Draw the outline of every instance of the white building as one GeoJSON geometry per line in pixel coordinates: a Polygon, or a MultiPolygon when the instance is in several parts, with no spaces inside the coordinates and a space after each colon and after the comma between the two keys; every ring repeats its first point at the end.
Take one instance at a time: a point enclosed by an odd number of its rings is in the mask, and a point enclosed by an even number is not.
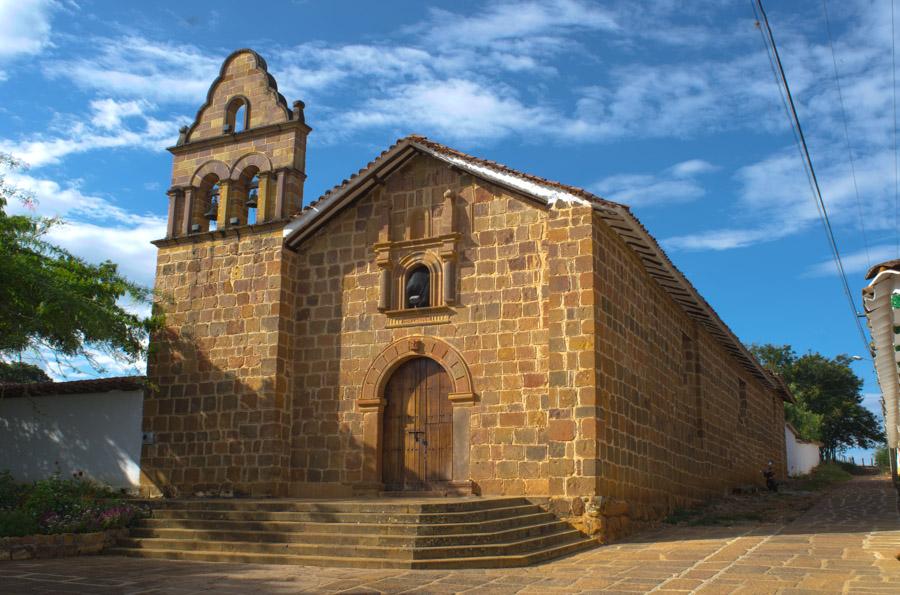
{"type": "Polygon", "coordinates": [[[875,266],[868,272],[866,279],[871,282],[863,291],[863,302],[875,350],[874,359],[877,376],[882,393],[882,403],[888,447],[891,455],[891,472],[895,482],[898,483],[898,434],[900,434],[900,379],[898,373],[900,362],[900,260],[891,260],[875,266]]]}
{"type": "Polygon", "coordinates": [[[785,442],[787,466],[789,476],[794,477],[807,474],[820,464],[821,460],[820,453],[821,443],[813,441],[807,441],[801,438],[798,431],[789,423],[785,423],[785,442]]]}

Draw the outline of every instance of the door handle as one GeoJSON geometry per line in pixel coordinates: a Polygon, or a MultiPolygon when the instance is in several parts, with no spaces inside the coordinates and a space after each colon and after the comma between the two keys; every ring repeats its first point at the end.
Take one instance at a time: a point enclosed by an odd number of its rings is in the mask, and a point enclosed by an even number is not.
{"type": "Polygon", "coordinates": [[[420,438],[420,435],[424,435],[426,431],[416,430],[408,430],[407,432],[413,435],[416,443],[420,443],[427,448],[428,443],[424,438],[420,438]]]}

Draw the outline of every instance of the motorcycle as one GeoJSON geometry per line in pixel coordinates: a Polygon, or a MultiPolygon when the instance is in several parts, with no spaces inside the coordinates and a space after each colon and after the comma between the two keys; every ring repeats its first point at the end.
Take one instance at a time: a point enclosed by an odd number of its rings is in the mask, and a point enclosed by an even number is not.
{"type": "Polygon", "coordinates": [[[766,482],[766,486],[769,491],[774,492],[778,492],[778,483],[775,477],[775,472],[773,466],[773,462],[769,461],[767,468],[762,472],[766,482]]]}

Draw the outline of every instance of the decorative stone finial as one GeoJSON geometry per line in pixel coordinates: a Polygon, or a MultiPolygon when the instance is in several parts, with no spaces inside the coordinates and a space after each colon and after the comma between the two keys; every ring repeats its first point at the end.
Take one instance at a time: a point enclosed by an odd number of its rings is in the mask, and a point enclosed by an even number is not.
{"type": "Polygon", "coordinates": [[[297,100],[293,102],[293,119],[301,122],[305,123],[305,119],[304,112],[305,104],[302,100],[297,100]]]}
{"type": "Polygon", "coordinates": [[[179,136],[176,143],[176,146],[180,146],[186,143],[187,135],[189,128],[188,126],[182,126],[179,130],[179,136]]]}

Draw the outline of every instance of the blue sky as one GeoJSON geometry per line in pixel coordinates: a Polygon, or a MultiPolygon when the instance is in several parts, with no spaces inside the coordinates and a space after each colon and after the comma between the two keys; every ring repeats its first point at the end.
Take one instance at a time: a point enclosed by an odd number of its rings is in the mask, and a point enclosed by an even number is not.
{"type": "MultiPolygon", "coordinates": [[[[32,165],[10,179],[36,193],[39,214],[63,216],[69,223],[55,232],[54,240],[91,260],[113,259],[135,280],[151,285],[156,251],[148,242],[163,236],[171,160],[164,148],[174,143],[178,127],[191,121],[224,57],[238,47],[253,47],[265,57],[287,100],[304,99],[310,126],[306,195],[309,200],[358,169],[397,138],[414,131],[468,152],[627,203],[743,342],[789,343],[799,351],[863,354],[833,264],[749,1],[545,2],[275,2],[250,6],[245,2],[106,2],[95,0],[0,0],[0,147],[32,165]]],[[[890,2],[829,1],[833,55],[820,2],[768,2],[768,9],[856,298],[868,264],[896,256],[895,194],[890,2]],[[847,118],[849,152],[832,60],[836,60],[847,118]]],[[[878,388],[869,361],[855,367],[866,380],[867,403],[877,410],[878,388]]],[[[110,373],[121,371],[115,362],[107,362],[110,373]]]]}

